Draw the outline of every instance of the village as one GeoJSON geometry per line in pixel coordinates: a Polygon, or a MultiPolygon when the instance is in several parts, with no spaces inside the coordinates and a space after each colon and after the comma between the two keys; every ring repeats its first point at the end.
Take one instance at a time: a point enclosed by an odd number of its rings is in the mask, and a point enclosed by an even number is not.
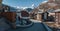
{"type": "Polygon", "coordinates": [[[39,30],[44,31],[44,30],[47,31],[60,31],[60,0],[50,0],[44,1],[41,3],[36,7],[35,6],[33,3],[32,7],[34,8],[28,8],[24,9],[26,8],[20,9],[16,9],[20,7],[15,8],[11,6],[3,4],[3,2],[2,4],[3,0],[0,0],[0,30],[6,31],[4,30],[9,31],[37,31],[35,30],[41,31],[39,30]],[[30,27],[31,28],[26,28],[26,27],[30,27]],[[7,27],[6,28],[6,29],[3,28],[7,27]],[[2,29],[1,30],[1,28],[2,28],[2,29]],[[35,29],[36,28],[38,29],[35,29]],[[41,28],[42,28],[42,29],[41,30],[41,28]]]}
{"type": "Polygon", "coordinates": [[[59,16],[60,12],[59,14],[60,10],[60,6],[59,8],[60,4],[59,0],[50,0],[48,1],[42,2],[39,6],[34,9],[31,14],[34,14],[34,16],[32,16],[34,19],[40,21],[45,22],[50,26],[54,26],[53,27],[55,26],[60,27],[59,23],[60,25],[60,16],[59,18],[60,14],[59,16]],[[44,15],[42,14],[47,13],[44,15]],[[50,17],[51,17],[51,18],[50,19],[50,17]],[[49,24],[50,24],[51,25],[49,25],[49,24]]]}

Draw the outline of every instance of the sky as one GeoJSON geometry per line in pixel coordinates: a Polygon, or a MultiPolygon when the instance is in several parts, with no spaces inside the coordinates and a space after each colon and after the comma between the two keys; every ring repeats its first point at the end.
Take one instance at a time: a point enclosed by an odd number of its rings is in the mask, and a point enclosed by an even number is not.
{"type": "Polygon", "coordinates": [[[35,6],[36,7],[42,2],[47,0],[3,0],[3,2],[1,3],[14,7],[21,8],[26,7],[24,8],[35,6]]]}

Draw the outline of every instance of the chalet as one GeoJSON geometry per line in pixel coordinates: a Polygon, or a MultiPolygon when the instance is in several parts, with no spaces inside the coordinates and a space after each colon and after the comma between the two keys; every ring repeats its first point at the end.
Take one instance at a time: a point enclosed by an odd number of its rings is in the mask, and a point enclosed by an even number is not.
{"type": "Polygon", "coordinates": [[[0,12],[16,12],[17,9],[13,7],[6,5],[1,2],[4,0],[0,0],[0,12]]]}
{"type": "MultiPolygon", "coordinates": [[[[60,2],[56,0],[48,0],[47,2],[41,3],[38,7],[34,9],[32,13],[36,14],[39,16],[36,16],[35,14],[35,17],[38,21],[38,19],[42,18],[42,14],[43,13],[47,11],[49,13],[48,16],[52,15],[55,19],[55,15],[56,16],[54,11],[59,8],[60,8],[60,2]],[[38,15],[39,13],[35,13],[41,11],[43,12],[40,14],[40,15],[38,15]],[[36,9],[37,9],[37,10],[36,11],[36,9]],[[41,15],[41,17],[40,16],[41,15]]],[[[42,20],[44,19],[40,19],[42,20]]]]}
{"type": "Polygon", "coordinates": [[[7,21],[5,22],[10,25],[11,25],[12,28],[16,28],[15,21],[16,23],[16,13],[14,12],[0,12],[0,22],[1,20],[2,22],[1,18],[6,18],[4,19],[6,20],[3,19],[3,21],[7,21]]]}

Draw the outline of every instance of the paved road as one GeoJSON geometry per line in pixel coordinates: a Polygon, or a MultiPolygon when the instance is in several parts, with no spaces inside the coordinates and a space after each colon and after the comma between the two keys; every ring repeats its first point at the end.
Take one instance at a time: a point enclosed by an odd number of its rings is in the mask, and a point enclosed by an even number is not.
{"type": "MultiPolygon", "coordinates": [[[[34,24],[32,26],[23,28],[22,27],[15,29],[11,29],[9,25],[5,23],[5,18],[0,18],[0,31],[6,31],[4,30],[9,31],[47,31],[43,24],[39,22],[36,23],[35,21],[34,24]]],[[[51,31],[51,30],[50,29],[50,31],[51,31]]]]}
{"type": "MultiPolygon", "coordinates": [[[[12,29],[7,30],[10,31],[48,31],[42,23],[38,22],[34,22],[34,24],[32,26],[28,27],[23,27],[25,28],[20,27],[14,30],[12,29]]],[[[18,19],[17,22],[15,23],[18,23],[18,19]]],[[[51,31],[50,29],[49,31],[51,31]]]]}
{"type": "Polygon", "coordinates": [[[8,29],[9,28],[11,27],[5,22],[6,20],[7,19],[3,17],[1,18],[0,19],[0,31],[3,31],[8,29]]]}
{"type": "Polygon", "coordinates": [[[10,29],[8,30],[11,31],[47,31],[45,27],[40,23],[34,23],[32,26],[24,28],[18,28],[14,30],[10,29]]]}

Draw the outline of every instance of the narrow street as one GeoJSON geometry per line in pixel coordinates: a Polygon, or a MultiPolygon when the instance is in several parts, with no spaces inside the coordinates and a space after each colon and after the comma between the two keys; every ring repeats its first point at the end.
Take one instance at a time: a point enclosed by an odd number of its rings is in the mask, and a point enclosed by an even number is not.
{"type": "Polygon", "coordinates": [[[1,19],[0,17],[0,31],[5,31],[11,27],[5,22],[7,21],[6,18],[2,17],[1,19]]]}
{"type": "MultiPolygon", "coordinates": [[[[13,30],[13,29],[10,29],[8,31],[53,31],[47,27],[46,27],[46,25],[44,25],[43,23],[36,21],[32,20],[33,23],[34,24],[28,27],[18,27],[17,28],[13,30]]],[[[18,21],[18,20],[17,20],[18,21]]],[[[18,23],[18,22],[17,23],[18,23]]]]}
{"type": "Polygon", "coordinates": [[[0,31],[60,31],[60,0],[0,0],[0,31]]]}

